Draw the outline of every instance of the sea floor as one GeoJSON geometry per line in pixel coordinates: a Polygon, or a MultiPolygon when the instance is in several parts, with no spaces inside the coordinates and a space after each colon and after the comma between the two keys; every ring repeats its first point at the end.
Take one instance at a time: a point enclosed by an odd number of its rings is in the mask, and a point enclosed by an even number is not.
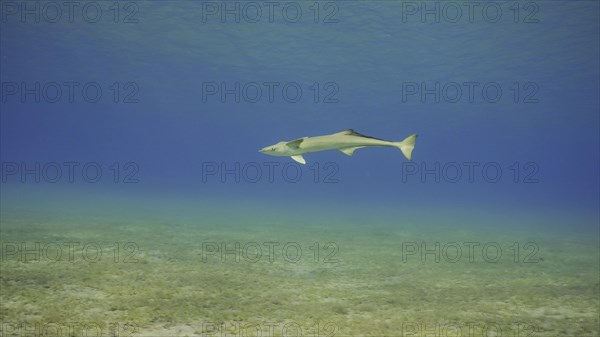
{"type": "Polygon", "coordinates": [[[493,231],[467,227],[457,229],[449,226],[386,222],[365,223],[361,221],[331,224],[325,218],[301,225],[274,221],[255,221],[250,217],[226,222],[206,219],[172,222],[113,217],[3,216],[1,225],[0,314],[2,337],[23,336],[386,336],[599,336],[599,266],[598,237],[540,231],[493,231]]]}

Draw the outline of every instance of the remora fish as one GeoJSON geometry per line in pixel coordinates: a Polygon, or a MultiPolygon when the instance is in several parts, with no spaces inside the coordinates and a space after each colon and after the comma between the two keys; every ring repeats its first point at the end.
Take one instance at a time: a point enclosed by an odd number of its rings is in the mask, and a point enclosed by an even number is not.
{"type": "Polygon", "coordinates": [[[402,141],[398,142],[389,141],[363,135],[350,129],[344,131],[328,135],[312,137],[305,137],[290,141],[283,141],[273,145],[263,148],[258,152],[273,156],[289,156],[294,160],[302,164],[307,164],[302,155],[306,153],[329,150],[338,150],[351,157],[356,149],[371,146],[382,146],[395,147],[401,150],[405,157],[411,161],[412,154],[417,136],[417,134],[412,134],[402,141]]]}

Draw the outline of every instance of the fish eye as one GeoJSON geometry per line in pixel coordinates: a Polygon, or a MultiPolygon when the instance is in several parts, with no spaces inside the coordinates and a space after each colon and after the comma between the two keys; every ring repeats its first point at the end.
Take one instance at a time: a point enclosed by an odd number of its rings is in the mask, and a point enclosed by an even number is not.
{"type": "Polygon", "coordinates": [[[275,147],[273,147],[272,146],[271,151],[275,151],[275,147]]]}

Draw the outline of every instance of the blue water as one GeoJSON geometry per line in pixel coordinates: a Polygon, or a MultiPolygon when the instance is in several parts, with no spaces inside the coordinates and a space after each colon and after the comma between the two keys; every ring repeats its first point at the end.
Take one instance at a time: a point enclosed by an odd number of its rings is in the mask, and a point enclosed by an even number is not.
{"type": "MultiPolygon", "coordinates": [[[[105,172],[112,162],[136,162],[139,167],[139,184],[128,189],[133,192],[147,188],[152,195],[169,188],[175,195],[188,194],[270,201],[287,197],[299,202],[315,195],[326,200],[348,198],[356,204],[386,202],[412,206],[454,204],[462,209],[491,208],[501,213],[517,208],[542,213],[546,211],[569,211],[598,220],[598,22],[595,2],[540,2],[531,23],[514,23],[515,13],[506,2],[498,23],[485,22],[494,18],[475,13],[471,24],[466,12],[457,24],[449,22],[454,14],[441,15],[439,24],[434,16],[407,15],[403,23],[402,4],[349,2],[337,5],[336,23],[314,23],[315,12],[306,6],[299,23],[288,23],[289,18],[273,14],[273,24],[266,18],[250,24],[252,7],[236,24],[234,16],[207,15],[203,24],[201,2],[142,2],[134,9],[119,9],[138,23],[114,23],[114,10],[105,9],[100,21],[89,25],[80,14],[71,25],[66,17],[53,24],[42,13],[39,24],[31,14],[23,24],[18,14],[8,16],[2,27],[2,82],[33,83],[65,82],[96,83],[104,90],[99,103],[87,103],[77,90],[72,105],[67,99],[68,86],[61,85],[63,95],[57,103],[34,103],[34,96],[28,96],[25,104],[18,101],[18,94],[7,96],[2,109],[2,160],[21,163],[74,161],[102,163],[105,172]],[[282,165],[289,160],[265,157],[256,150],[279,141],[337,132],[350,128],[378,138],[400,140],[414,132],[420,135],[414,155],[415,162],[428,164],[456,162],[465,170],[458,182],[435,183],[435,175],[426,176],[424,185],[416,174],[403,183],[400,171],[405,158],[389,149],[358,151],[354,159],[339,153],[308,154],[309,162],[336,162],[338,185],[315,184],[308,178],[293,186],[280,179],[274,184],[235,184],[201,183],[202,162],[242,163],[276,161],[282,165]],[[254,97],[254,86],[246,95],[239,93],[240,104],[231,93],[223,104],[217,94],[202,99],[203,82],[229,85],[255,83],[263,90],[258,103],[246,102],[254,97]],[[463,96],[454,104],[455,85],[445,94],[429,95],[423,103],[419,94],[402,96],[403,86],[425,83],[428,87],[459,83],[463,96]],[[479,169],[473,183],[468,183],[466,161],[479,163],[498,162],[503,170],[499,184],[486,183],[479,169]],[[535,163],[536,184],[513,183],[515,172],[509,165],[535,163]],[[499,84],[503,91],[497,103],[488,103],[481,95],[481,87],[487,83],[499,84]],[[298,103],[286,103],[281,89],[287,82],[301,87],[303,91],[298,103]],[[114,89],[109,88],[117,81],[122,102],[127,94],[140,103],[114,103],[114,89]],[[269,100],[267,86],[262,82],[279,82],[272,104],[269,100]],[[478,82],[471,104],[465,82],[478,82]],[[308,87],[319,82],[320,103],[314,103],[314,90],[308,87]],[[515,103],[515,82],[521,82],[519,102],[515,103]],[[135,82],[139,91],[122,87],[128,82],[135,82]],[[332,103],[321,103],[330,92],[332,103]],[[523,103],[529,93],[534,103],[523,103]],[[327,82],[335,83],[330,89],[323,88],[327,82]]],[[[333,9],[322,9],[318,19],[322,22],[333,9]]],[[[20,180],[7,177],[9,186],[20,187],[20,180]]],[[[520,9],[520,21],[534,9],[520,9]]],[[[534,169],[519,168],[521,177],[534,169]]]]}
{"type": "Polygon", "coordinates": [[[344,220],[363,224],[366,233],[383,220],[400,232],[405,224],[434,225],[450,231],[478,227],[509,234],[516,230],[530,230],[539,234],[551,229],[567,237],[577,232],[598,237],[600,193],[599,132],[599,2],[589,1],[496,2],[494,6],[474,6],[472,19],[463,2],[390,2],[378,1],[294,2],[282,16],[283,2],[274,9],[271,23],[268,7],[260,3],[184,1],[142,1],[117,3],[97,2],[82,16],[80,3],[70,23],[65,6],[55,23],[56,8],[41,2],[29,2],[28,9],[40,5],[38,23],[35,14],[23,14],[23,2],[3,2],[0,41],[2,96],[0,120],[0,154],[2,163],[1,208],[4,220],[21,219],[33,214],[56,218],[68,214],[141,218],[160,216],[175,222],[185,219],[235,219],[242,222],[280,221],[299,227],[315,221],[343,226],[344,220]],[[379,138],[399,141],[413,133],[419,134],[411,163],[394,148],[361,148],[351,157],[335,150],[304,155],[308,165],[300,165],[286,157],[269,157],[257,150],[283,140],[334,133],[348,129],[379,138]],[[235,14],[220,14],[227,7],[234,12],[239,5],[239,23],[235,14]],[[441,12],[421,16],[421,11],[438,7],[441,12]],[[92,102],[97,86],[103,91],[96,102],[92,102]],[[66,162],[75,162],[72,180],[66,162]],[[86,96],[80,91],[87,82],[92,84],[86,96]],[[103,175],[95,179],[95,168],[100,167],[103,175]],[[274,85],[272,102],[269,97],[269,85],[274,85]],[[63,93],[53,103],[57,88],[63,93]],[[103,13],[93,22],[98,7],[103,13]],[[293,22],[298,7],[303,13],[293,22]],[[69,85],[75,85],[71,101],[69,85]],[[85,177],[81,171],[92,164],[85,177]]]}

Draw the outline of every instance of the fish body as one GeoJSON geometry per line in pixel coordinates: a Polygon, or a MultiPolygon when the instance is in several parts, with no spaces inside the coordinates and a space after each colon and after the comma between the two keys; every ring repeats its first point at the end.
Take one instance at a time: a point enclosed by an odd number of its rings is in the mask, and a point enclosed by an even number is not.
{"type": "Polygon", "coordinates": [[[307,153],[330,150],[338,150],[352,157],[355,150],[366,147],[375,146],[380,146],[395,147],[401,150],[408,160],[412,160],[412,152],[414,148],[417,136],[416,134],[411,135],[402,141],[398,142],[390,141],[364,135],[350,129],[333,134],[311,137],[305,137],[290,141],[284,141],[263,148],[258,152],[273,156],[288,156],[299,163],[306,164],[303,154],[307,153]]]}

